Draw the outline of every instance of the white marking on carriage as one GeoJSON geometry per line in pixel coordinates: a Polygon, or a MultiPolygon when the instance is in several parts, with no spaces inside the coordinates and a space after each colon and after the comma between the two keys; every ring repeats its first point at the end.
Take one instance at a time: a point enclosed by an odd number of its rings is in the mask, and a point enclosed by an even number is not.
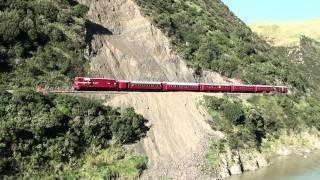
{"type": "Polygon", "coordinates": [[[190,83],[176,82],[164,82],[165,84],[170,85],[185,86],[198,86],[201,84],[197,83],[190,83]]]}
{"type": "Polygon", "coordinates": [[[133,84],[139,84],[154,85],[161,85],[161,82],[146,81],[127,81],[133,84]]]}

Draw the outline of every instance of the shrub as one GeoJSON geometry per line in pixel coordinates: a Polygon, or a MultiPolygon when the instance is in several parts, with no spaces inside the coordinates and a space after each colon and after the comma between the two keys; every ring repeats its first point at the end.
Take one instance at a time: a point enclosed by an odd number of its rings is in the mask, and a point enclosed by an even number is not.
{"type": "Polygon", "coordinates": [[[115,135],[117,142],[121,144],[126,143],[132,143],[136,140],[145,135],[146,131],[148,130],[145,126],[146,120],[140,115],[135,114],[133,108],[128,108],[123,112],[121,117],[114,120],[111,125],[111,129],[113,134],[115,135]]]}
{"type": "Polygon", "coordinates": [[[231,121],[232,123],[238,125],[236,124],[241,124],[244,122],[245,116],[244,118],[244,113],[242,109],[243,109],[240,103],[236,103],[232,102],[230,103],[228,102],[222,106],[224,116],[225,116],[227,120],[231,121]]]}
{"type": "Polygon", "coordinates": [[[86,6],[81,4],[79,4],[77,5],[72,8],[72,12],[74,16],[81,17],[83,17],[89,10],[90,9],[86,6]]]}

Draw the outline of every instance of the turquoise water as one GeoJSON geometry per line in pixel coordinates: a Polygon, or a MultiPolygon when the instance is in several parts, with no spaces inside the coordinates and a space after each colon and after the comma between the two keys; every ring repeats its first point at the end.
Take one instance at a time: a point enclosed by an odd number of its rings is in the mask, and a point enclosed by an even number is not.
{"type": "Polygon", "coordinates": [[[295,155],[284,157],[280,157],[274,160],[271,166],[262,168],[256,171],[252,172],[247,172],[240,176],[235,176],[230,178],[226,178],[226,180],[320,180],[320,152],[314,152],[305,156],[295,155]]]}

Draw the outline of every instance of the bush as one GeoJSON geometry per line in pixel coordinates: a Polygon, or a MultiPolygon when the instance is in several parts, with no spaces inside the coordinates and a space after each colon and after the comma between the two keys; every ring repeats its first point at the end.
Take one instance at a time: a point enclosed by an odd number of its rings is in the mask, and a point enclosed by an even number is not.
{"type": "Polygon", "coordinates": [[[243,109],[240,103],[233,103],[228,103],[223,105],[222,110],[223,108],[223,113],[226,118],[234,124],[242,124],[244,122],[245,116],[244,118],[244,113],[242,109],[243,109]]]}
{"type": "Polygon", "coordinates": [[[133,108],[128,108],[123,112],[121,117],[114,120],[111,125],[111,129],[116,138],[117,142],[121,144],[126,143],[132,143],[136,140],[145,135],[146,131],[148,130],[145,126],[146,121],[142,116],[135,113],[133,108]]]}
{"type": "Polygon", "coordinates": [[[77,5],[72,8],[72,12],[74,16],[81,17],[83,17],[89,10],[90,9],[86,6],[81,4],[79,4],[77,5]]]}
{"type": "Polygon", "coordinates": [[[22,18],[19,10],[6,10],[4,11],[0,11],[0,37],[2,41],[8,42],[12,42],[17,38],[21,31],[18,27],[19,27],[19,23],[21,22],[22,18]]]}
{"type": "MultiPolygon", "coordinates": [[[[29,178],[34,178],[37,174],[41,173],[45,176],[56,173],[55,169],[58,163],[62,167],[69,167],[68,163],[73,164],[72,169],[77,169],[83,164],[82,159],[88,152],[90,147],[95,147],[95,153],[101,149],[108,149],[109,143],[113,136],[123,143],[138,139],[146,133],[145,120],[141,115],[137,115],[132,109],[128,109],[122,114],[118,112],[110,107],[105,107],[87,99],[64,96],[55,96],[53,95],[45,96],[29,91],[22,91],[16,92],[12,95],[3,91],[0,94],[0,120],[1,124],[0,129],[0,178],[7,176],[13,178],[27,175],[24,173],[32,173],[29,178]]],[[[144,169],[140,166],[135,168],[140,169],[144,169]]],[[[64,171],[62,169],[57,171],[64,171]]]]}

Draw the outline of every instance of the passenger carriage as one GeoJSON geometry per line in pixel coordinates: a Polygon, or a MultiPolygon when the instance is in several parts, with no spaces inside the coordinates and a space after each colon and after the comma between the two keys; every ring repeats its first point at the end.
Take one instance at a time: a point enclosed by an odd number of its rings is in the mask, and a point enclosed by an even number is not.
{"type": "Polygon", "coordinates": [[[231,92],[231,85],[223,84],[200,84],[200,91],[205,92],[231,92]]]}
{"type": "Polygon", "coordinates": [[[171,82],[164,82],[166,83],[162,83],[163,91],[200,91],[200,85],[197,83],[187,83],[171,82]]]}
{"type": "Polygon", "coordinates": [[[148,82],[136,81],[132,81],[128,83],[128,88],[129,90],[140,91],[162,91],[162,86],[161,82],[148,82]]]}

